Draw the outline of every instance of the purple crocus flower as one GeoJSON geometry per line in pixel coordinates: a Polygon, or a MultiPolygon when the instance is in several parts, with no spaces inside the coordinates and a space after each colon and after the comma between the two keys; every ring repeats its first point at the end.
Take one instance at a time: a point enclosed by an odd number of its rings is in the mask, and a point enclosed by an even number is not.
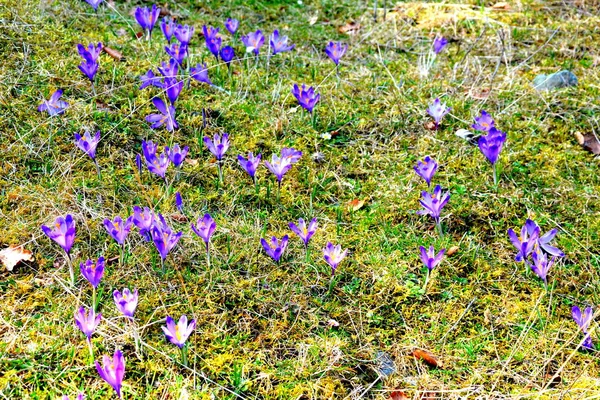
{"type": "Polygon", "coordinates": [[[213,141],[208,137],[204,137],[203,140],[204,143],[209,150],[215,157],[217,161],[221,161],[225,153],[228,149],[230,145],[229,136],[226,132],[223,135],[215,134],[213,141]]]}
{"type": "Polygon", "coordinates": [[[281,157],[279,157],[275,154],[272,154],[271,160],[270,164],[268,161],[264,161],[265,165],[276,177],[280,185],[284,175],[291,169],[292,165],[298,161],[302,155],[302,151],[298,151],[292,148],[283,148],[281,153],[281,157]]]}
{"type": "Polygon", "coordinates": [[[427,110],[428,114],[434,118],[435,127],[437,130],[442,119],[451,109],[450,107],[446,107],[445,103],[440,102],[439,98],[436,98],[433,103],[429,106],[427,110]]]}
{"type": "Polygon", "coordinates": [[[486,111],[482,110],[481,112],[481,116],[479,117],[475,117],[475,124],[472,125],[472,128],[476,130],[481,131],[487,132],[491,130],[495,126],[495,122],[490,115],[486,111]]]}
{"type": "Polygon", "coordinates": [[[249,152],[247,158],[242,156],[243,155],[238,155],[238,162],[250,176],[256,184],[256,171],[260,163],[261,159],[261,154],[254,156],[253,152],[249,152]]]}
{"type": "Polygon", "coordinates": [[[246,52],[252,51],[258,56],[260,47],[264,44],[265,37],[260,30],[256,31],[248,34],[249,35],[242,36],[241,40],[246,47],[246,52]]]}
{"type": "Polygon", "coordinates": [[[572,317],[584,334],[584,340],[582,344],[582,347],[587,350],[594,350],[594,346],[592,340],[591,335],[589,332],[589,328],[591,324],[593,315],[592,308],[593,307],[587,306],[582,314],[580,307],[576,306],[572,306],[572,317]]]}
{"type": "Polygon", "coordinates": [[[433,50],[436,55],[440,53],[447,45],[448,44],[448,40],[443,37],[440,36],[436,37],[433,43],[433,50]]]}
{"type": "Polygon", "coordinates": [[[313,218],[307,226],[304,219],[300,218],[297,225],[291,222],[289,224],[290,229],[297,235],[299,236],[304,243],[305,247],[307,247],[310,240],[316,231],[317,227],[317,218],[313,218]]]}
{"type": "Polygon", "coordinates": [[[204,64],[198,64],[194,67],[190,68],[190,77],[198,81],[206,83],[212,86],[212,83],[208,75],[208,69],[206,63],[202,63],[204,64]]]}
{"type": "Polygon", "coordinates": [[[113,293],[113,298],[116,306],[119,311],[125,316],[131,319],[133,319],[134,314],[138,304],[138,289],[135,289],[133,293],[127,288],[124,288],[121,294],[117,289],[113,293]]]}
{"type": "Polygon", "coordinates": [[[51,230],[47,225],[42,225],[41,228],[44,234],[61,246],[68,256],[75,239],[76,231],[75,222],[70,214],[68,214],[64,217],[57,217],[51,230]]]}
{"type": "Polygon", "coordinates": [[[441,211],[448,202],[450,198],[450,194],[447,192],[442,192],[441,186],[437,185],[434,189],[432,194],[426,191],[422,191],[422,200],[419,201],[424,209],[417,211],[418,214],[423,215],[429,214],[434,218],[441,232],[441,226],[439,220],[441,211]]]}
{"type": "Polygon", "coordinates": [[[312,113],[314,108],[316,104],[320,98],[320,94],[315,94],[315,90],[312,86],[307,89],[304,83],[301,88],[295,83],[292,89],[292,93],[296,98],[301,106],[307,110],[312,113]]]}
{"type": "Polygon", "coordinates": [[[168,17],[164,17],[160,24],[161,29],[165,37],[169,44],[171,43],[171,40],[175,32],[176,27],[176,23],[172,17],[166,18],[168,17]]]}
{"type": "MultiPolygon", "coordinates": [[[[563,257],[566,255],[561,250],[549,244],[555,237],[558,231],[554,228],[548,232],[543,235],[540,234],[537,240],[537,245],[548,254],[558,257],[563,257]]],[[[525,227],[529,233],[533,232],[537,228],[540,233],[541,231],[537,223],[530,219],[526,220],[525,227]]]]}
{"type": "Polygon", "coordinates": [[[120,216],[116,216],[113,222],[109,219],[104,219],[104,226],[107,231],[112,238],[122,247],[130,231],[133,224],[133,216],[128,217],[124,222],[120,216]]]}
{"type": "Polygon", "coordinates": [[[342,251],[341,245],[334,245],[329,241],[323,251],[325,261],[329,264],[332,269],[332,277],[336,271],[338,266],[341,262],[347,255],[347,249],[342,251]]]}
{"type": "Polygon", "coordinates": [[[97,62],[103,47],[103,45],[100,41],[98,44],[90,43],[87,48],[81,44],[77,44],[77,49],[81,57],[86,61],[97,62]]]}
{"type": "Polygon", "coordinates": [[[228,18],[225,23],[225,26],[228,31],[233,35],[237,32],[239,25],[239,21],[235,19],[229,18],[228,18]]]}
{"type": "Polygon", "coordinates": [[[96,262],[89,259],[84,263],[80,263],[80,271],[86,280],[91,284],[93,288],[97,288],[102,278],[104,273],[105,263],[105,259],[101,255],[96,262]]]}
{"type": "MultiPolygon", "coordinates": [[[[85,397],[84,393],[79,393],[75,399],[76,400],[85,400],[86,395],[85,397]]],[[[62,399],[63,400],[70,400],[69,397],[70,396],[64,395],[62,399]]]]}
{"type": "Polygon", "coordinates": [[[40,112],[46,111],[51,116],[63,114],[65,110],[69,104],[59,98],[63,95],[63,90],[59,89],[54,92],[51,96],[49,100],[45,100],[38,106],[37,110],[40,112]]]}
{"type": "Polygon", "coordinates": [[[181,43],[173,43],[168,46],[165,46],[165,52],[180,65],[182,65],[184,60],[187,56],[187,52],[188,48],[187,44],[181,43]]]}
{"type": "Polygon", "coordinates": [[[175,200],[176,208],[182,213],[184,212],[183,207],[183,201],[180,192],[176,192],[175,195],[175,200]]]}
{"type": "Polygon", "coordinates": [[[196,322],[193,318],[188,324],[188,321],[186,315],[182,315],[179,320],[177,324],[175,324],[174,320],[169,316],[166,317],[166,326],[161,327],[163,331],[168,340],[173,344],[177,346],[181,349],[184,347],[185,343],[189,337],[192,333],[196,326],[196,322]]]}
{"type": "Polygon", "coordinates": [[[148,70],[146,74],[142,75],[139,77],[142,83],[142,85],[138,88],[141,90],[149,86],[153,86],[157,87],[162,88],[164,87],[164,83],[163,83],[161,78],[155,75],[153,71],[152,70],[148,70]]]}
{"type": "Polygon", "coordinates": [[[230,63],[235,57],[235,53],[234,49],[230,46],[226,46],[221,49],[220,54],[221,58],[228,66],[228,68],[230,63]]]}
{"type": "Polygon", "coordinates": [[[136,155],[136,166],[140,175],[142,172],[142,161],[141,156],[138,152],[136,155]]]}
{"type": "Polygon", "coordinates": [[[548,258],[545,253],[537,251],[535,248],[532,254],[533,263],[529,264],[526,260],[533,272],[535,272],[544,282],[545,286],[547,286],[547,275],[550,269],[554,264],[556,257],[548,258]]]}
{"type": "Polygon", "coordinates": [[[93,62],[83,61],[78,67],[83,74],[92,82],[93,82],[96,74],[98,70],[99,65],[97,62],[93,62]]]}
{"type": "Polygon", "coordinates": [[[146,7],[138,7],[135,12],[135,16],[136,20],[140,26],[143,30],[148,32],[148,40],[150,37],[153,29],[155,25],[160,13],[160,9],[154,4],[151,9],[146,7]]]}
{"type": "Polygon", "coordinates": [[[440,251],[436,256],[434,246],[430,246],[428,250],[424,247],[420,245],[420,256],[422,261],[429,271],[432,271],[442,260],[444,254],[446,250],[444,249],[440,250],[440,251]]]}
{"type": "Polygon", "coordinates": [[[169,227],[164,218],[161,214],[158,214],[159,219],[157,222],[155,219],[155,223],[152,229],[152,237],[155,245],[163,261],[165,260],[169,253],[177,243],[182,236],[182,232],[174,233],[170,227],[169,227]]]}
{"type": "Polygon", "coordinates": [[[180,94],[183,88],[183,81],[178,81],[176,78],[166,77],[164,79],[164,87],[166,90],[167,97],[173,107],[180,94]]]}
{"type": "Polygon", "coordinates": [[[284,52],[290,51],[295,48],[295,45],[288,45],[289,37],[282,35],[281,36],[276,28],[270,38],[270,45],[272,49],[274,55],[284,52]]]}
{"type": "Polygon", "coordinates": [[[183,162],[189,150],[189,146],[185,146],[182,150],[178,144],[174,144],[172,148],[165,147],[165,151],[167,154],[171,162],[178,168],[183,162]]]}
{"type": "Polygon", "coordinates": [[[261,244],[267,254],[275,260],[278,264],[285,250],[288,243],[289,237],[288,235],[284,235],[280,241],[274,235],[268,243],[264,238],[261,238],[261,244]]]}
{"type": "Polygon", "coordinates": [[[196,224],[192,223],[191,226],[193,232],[201,238],[202,238],[206,245],[207,249],[209,245],[211,236],[213,235],[216,229],[216,223],[214,219],[208,213],[203,216],[197,219],[196,224]]]}
{"type": "Polygon", "coordinates": [[[178,69],[179,65],[177,61],[173,58],[170,58],[169,62],[168,63],[163,61],[160,67],[158,67],[158,71],[165,77],[176,78],[178,74],[178,69]]]}
{"type": "Polygon", "coordinates": [[[125,372],[125,360],[121,350],[116,350],[112,359],[112,361],[108,355],[102,355],[102,365],[97,361],[95,361],[95,365],[100,377],[108,383],[115,391],[120,399],[122,398],[121,393],[121,387],[125,372]]]}
{"type": "Polygon", "coordinates": [[[502,149],[503,145],[507,138],[506,133],[496,129],[497,128],[492,127],[488,132],[488,134],[480,136],[478,140],[478,144],[479,148],[483,155],[487,158],[489,162],[493,165],[497,162],[499,155],[502,149]]]}
{"type": "Polygon", "coordinates": [[[102,0],[85,0],[87,3],[93,7],[94,11],[97,11],[98,6],[101,4],[102,0]]]}
{"type": "Polygon", "coordinates": [[[211,26],[208,27],[204,24],[203,31],[206,45],[209,51],[217,58],[218,58],[222,40],[220,36],[218,36],[219,28],[215,28],[211,26]]]}
{"type": "Polygon", "coordinates": [[[100,322],[102,317],[101,313],[96,314],[92,306],[88,311],[82,306],[76,311],[74,316],[76,325],[86,336],[88,341],[91,341],[91,337],[100,322]]]}
{"type": "Polygon", "coordinates": [[[163,178],[164,179],[170,161],[166,150],[159,156],[157,156],[156,151],[156,145],[151,141],[142,141],[142,148],[147,167],[149,171],[163,178]]]}
{"type": "Polygon", "coordinates": [[[100,131],[97,131],[95,135],[92,137],[89,131],[86,131],[83,136],[82,136],[77,133],[74,134],[74,139],[75,137],[77,147],[83,151],[93,160],[95,160],[95,152],[98,144],[100,140],[100,131]]]}
{"type": "Polygon", "coordinates": [[[414,168],[415,172],[426,181],[427,185],[430,186],[433,177],[437,170],[438,166],[437,162],[427,155],[422,161],[418,161],[416,166],[414,168]]]}
{"type": "Polygon", "coordinates": [[[154,224],[154,214],[148,207],[144,207],[143,211],[139,206],[134,206],[132,211],[134,211],[132,220],[135,225],[139,230],[141,235],[148,241],[150,240],[149,234],[154,224]]]}
{"type": "Polygon", "coordinates": [[[347,50],[348,45],[341,42],[336,42],[330,41],[325,48],[325,52],[330,59],[337,65],[339,65],[339,61],[344,55],[347,50]]]}
{"type": "Polygon", "coordinates": [[[526,223],[521,230],[520,235],[517,235],[512,228],[507,231],[511,242],[516,248],[518,252],[515,258],[517,262],[523,261],[529,256],[538,242],[540,229],[537,225],[533,226],[534,222],[528,219],[526,223]]]}
{"type": "Polygon", "coordinates": [[[165,128],[170,132],[171,132],[178,128],[179,126],[175,119],[176,113],[175,108],[171,105],[167,107],[163,100],[157,97],[152,100],[154,105],[160,113],[151,114],[146,117],[146,121],[152,123],[151,128],[156,129],[165,124],[165,128]]]}
{"type": "Polygon", "coordinates": [[[174,32],[175,36],[179,41],[180,43],[188,45],[190,42],[193,36],[194,32],[194,27],[187,25],[177,25],[174,32]]]}

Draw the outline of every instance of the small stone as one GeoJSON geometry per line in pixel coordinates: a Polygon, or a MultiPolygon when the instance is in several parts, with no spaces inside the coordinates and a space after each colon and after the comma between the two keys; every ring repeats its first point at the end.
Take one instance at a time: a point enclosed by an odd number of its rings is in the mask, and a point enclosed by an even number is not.
{"type": "Polygon", "coordinates": [[[392,374],[396,371],[396,367],[394,362],[389,355],[385,352],[381,351],[376,351],[377,370],[385,377],[386,377],[392,374]]]}
{"type": "Polygon", "coordinates": [[[537,75],[533,81],[533,85],[536,90],[549,90],[575,86],[579,83],[577,78],[572,72],[567,70],[563,70],[549,75],[543,74],[537,75]]]}

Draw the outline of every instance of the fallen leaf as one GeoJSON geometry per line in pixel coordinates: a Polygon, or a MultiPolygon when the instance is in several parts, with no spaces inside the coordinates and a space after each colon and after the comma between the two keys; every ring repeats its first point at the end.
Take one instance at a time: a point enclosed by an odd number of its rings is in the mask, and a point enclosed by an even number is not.
{"type": "Polygon", "coordinates": [[[435,122],[431,121],[429,121],[424,124],[424,128],[431,131],[435,131],[436,129],[436,127],[435,122]]]}
{"type": "Polygon", "coordinates": [[[175,214],[171,215],[171,218],[176,221],[181,223],[184,222],[188,221],[188,219],[185,215],[181,214],[175,214]]]}
{"type": "Polygon", "coordinates": [[[340,323],[333,319],[329,319],[327,322],[327,325],[331,328],[335,327],[339,327],[340,323]]]}
{"type": "Polygon", "coordinates": [[[390,395],[390,400],[409,400],[409,397],[401,390],[394,390],[390,395]]]}
{"type": "Polygon", "coordinates": [[[511,9],[511,7],[509,3],[507,2],[499,2],[492,5],[492,9],[496,11],[507,11],[511,9]]]}
{"type": "Polygon", "coordinates": [[[484,100],[488,98],[490,94],[490,88],[484,88],[482,89],[471,89],[468,93],[471,98],[479,100],[484,100]]]}
{"type": "Polygon", "coordinates": [[[114,263],[119,261],[120,257],[119,256],[115,256],[106,260],[106,264],[109,265],[114,264],[114,263]]]}
{"type": "Polygon", "coordinates": [[[441,368],[441,364],[435,356],[430,352],[426,350],[420,349],[415,349],[411,354],[417,359],[423,361],[431,367],[436,368],[441,368]]]}
{"type": "Polygon", "coordinates": [[[0,259],[8,271],[12,271],[17,264],[23,261],[33,261],[34,259],[32,252],[20,246],[10,246],[0,251],[0,259]]]}
{"type": "Polygon", "coordinates": [[[135,36],[136,36],[137,39],[139,39],[143,37],[144,36],[144,32],[137,32],[135,36]]]}
{"type": "Polygon", "coordinates": [[[451,256],[455,254],[459,251],[459,247],[457,246],[452,246],[446,253],[447,256],[451,256]]]}
{"type": "Polygon", "coordinates": [[[354,35],[358,33],[361,27],[360,24],[357,23],[353,21],[349,22],[345,25],[338,28],[338,31],[343,34],[354,35]]]}
{"type": "Polygon", "coordinates": [[[364,205],[364,200],[356,199],[354,199],[350,201],[349,200],[348,205],[349,209],[353,211],[357,211],[363,207],[364,205]]]}
{"type": "Polygon", "coordinates": [[[435,400],[438,398],[434,392],[423,392],[421,395],[420,400],[435,400]]]}
{"type": "Polygon", "coordinates": [[[594,133],[584,135],[579,132],[575,132],[575,136],[579,144],[586,150],[591,152],[596,155],[600,154],[600,142],[594,133]]]}
{"type": "Polygon", "coordinates": [[[317,22],[318,18],[318,13],[315,13],[314,15],[310,17],[308,23],[309,21],[309,25],[313,25],[317,22]]]}
{"type": "Polygon", "coordinates": [[[105,46],[103,47],[103,51],[109,55],[111,57],[118,61],[125,61],[125,57],[118,51],[109,47],[105,46]]]}
{"type": "Polygon", "coordinates": [[[193,166],[197,166],[199,162],[195,159],[192,159],[187,157],[183,160],[188,164],[193,166]]]}

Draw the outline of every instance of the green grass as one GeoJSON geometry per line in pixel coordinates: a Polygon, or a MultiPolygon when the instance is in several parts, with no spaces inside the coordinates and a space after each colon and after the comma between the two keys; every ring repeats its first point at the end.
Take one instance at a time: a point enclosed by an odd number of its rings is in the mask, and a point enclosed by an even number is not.
{"type": "MultiPolygon", "coordinates": [[[[89,399],[107,399],[115,395],[94,369],[83,336],[72,323],[76,307],[90,304],[91,290],[82,278],[71,288],[62,254],[39,228],[60,215],[73,214],[78,228],[73,254],[76,266],[88,258],[119,257],[119,248],[102,227],[102,219],[130,215],[135,204],[159,211],[184,236],[167,260],[167,274],[162,276],[155,248],[133,231],[129,237],[127,264],[110,263],[100,287],[100,309],[104,318],[92,340],[96,357],[122,349],[127,362],[123,398],[274,399],[385,398],[397,388],[415,398],[432,391],[440,398],[559,398],[597,398],[600,367],[597,355],[576,350],[583,336],[569,315],[571,306],[600,304],[598,243],[600,239],[598,160],[578,146],[572,133],[597,131],[598,9],[529,0],[507,12],[492,11],[475,1],[458,4],[401,3],[374,24],[371,4],[358,1],[258,1],[168,2],[171,12],[200,32],[203,24],[218,26],[229,16],[241,19],[240,31],[281,29],[298,48],[267,61],[235,62],[232,83],[223,64],[218,67],[197,33],[192,43],[192,63],[209,62],[211,79],[230,95],[193,81],[177,101],[179,131],[151,130],[144,117],[154,111],[151,100],[159,89],[138,90],[138,76],[165,60],[163,36],[157,26],[151,42],[135,40],[136,24],[130,12],[138,3],[101,4],[97,16],[83,1],[5,1],[0,12],[0,247],[23,244],[35,254],[36,262],[0,273],[0,398],[52,399],[84,389],[89,399]],[[545,231],[559,227],[557,244],[568,256],[550,271],[548,292],[533,273],[517,262],[505,231],[521,226],[531,216],[545,231]],[[500,185],[493,187],[491,168],[478,149],[454,135],[455,130],[468,127],[482,108],[490,112],[509,137],[500,159],[500,185]],[[163,146],[178,143],[191,148],[177,181],[170,167],[171,194],[157,177],[137,173],[134,161],[144,139],[163,146]],[[443,214],[444,238],[438,238],[433,221],[416,214],[424,184],[412,171],[414,163],[429,154],[441,164],[434,180],[453,194],[443,214]],[[280,202],[276,201],[276,183],[263,166],[259,171],[259,194],[234,158],[251,150],[267,158],[287,145],[303,151],[303,157],[284,178],[280,202]],[[103,53],[94,96],[78,68],[77,43],[100,41],[127,57],[122,63],[103,53]],[[180,366],[178,349],[166,341],[160,328],[167,314],[177,318],[183,313],[198,320],[189,348],[190,368],[180,366]],[[113,305],[112,290],[139,287],[140,303],[135,317],[143,339],[142,354],[136,354],[131,330],[113,305]],[[576,88],[538,93],[529,84],[537,74],[553,72],[569,67],[581,82],[576,88]],[[233,141],[224,165],[224,185],[217,186],[217,170],[200,138],[228,131],[233,141]],[[211,268],[206,267],[203,243],[190,231],[189,223],[209,211],[217,221],[211,268]],[[103,179],[98,180],[93,163],[73,145],[73,133],[86,129],[103,132],[97,153],[103,179]],[[321,97],[314,126],[290,93],[293,82],[318,86],[321,97]],[[426,79],[419,76],[418,58],[438,32],[452,40],[426,79]],[[459,248],[432,273],[426,291],[418,247],[459,248]],[[288,223],[302,217],[320,219],[308,263],[300,240],[289,232],[288,223]],[[329,240],[351,251],[338,268],[334,290],[328,294],[330,272],[320,252],[329,240]],[[290,233],[290,244],[281,264],[276,266],[260,248],[260,237],[290,233]],[[453,109],[436,133],[425,129],[427,105],[438,95],[453,109]],[[70,105],[64,115],[51,118],[34,109],[59,87],[70,105]],[[322,49],[332,38],[350,43],[338,77],[322,49]],[[431,369],[410,355],[414,348],[428,349],[443,362],[443,369],[431,369]],[[378,375],[380,351],[393,360],[396,371],[387,377],[378,375]],[[180,217],[174,203],[175,190],[183,195],[187,220],[180,217]],[[337,31],[352,19],[362,26],[355,36],[337,31]],[[352,212],[347,204],[355,198],[366,201],[363,207],[352,212]],[[482,101],[476,94],[492,87],[491,94],[482,101]],[[202,108],[208,117],[203,129],[202,108]]],[[[238,39],[235,53],[244,54],[238,39]]]]}

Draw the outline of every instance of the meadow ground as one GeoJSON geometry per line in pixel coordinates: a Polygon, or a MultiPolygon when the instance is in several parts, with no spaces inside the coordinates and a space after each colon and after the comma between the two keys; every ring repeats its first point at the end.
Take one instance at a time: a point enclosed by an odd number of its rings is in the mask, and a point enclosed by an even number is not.
{"type": "MultiPolygon", "coordinates": [[[[583,336],[571,316],[571,307],[600,304],[598,246],[600,238],[598,160],[576,143],[574,132],[591,133],[598,131],[599,10],[592,1],[508,1],[507,7],[487,1],[389,4],[384,22],[381,1],[376,23],[370,1],[167,1],[169,12],[197,29],[190,46],[190,64],[207,61],[215,88],[194,80],[177,101],[178,130],[152,130],[143,118],[153,112],[152,97],[161,93],[156,87],[139,91],[139,76],[168,58],[163,50],[165,41],[157,25],[150,43],[135,37],[139,30],[131,13],[140,2],[101,3],[97,14],[83,1],[2,0],[0,8],[0,246],[23,245],[34,252],[35,261],[0,273],[0,397],[6,399],[53,399],[85,391],[89,399],[110,399],[115,392],[98,376],[82,333],[74,326],[74,310],[90,303],[91,289],[80,275],[72,287],[61,250],[39,228],[70,212],[78,228],[72,255],[75,264],[103,255],[110,260],[98,293],[103,320],[91,340],[96,358],[121,348],[126,360],[124,399],[259,399],[402,398],[399,389],[409,398],[597,398],[600,394],[598,353],[579,350],[583,336]],[[199,33],[203,24],[221,27],[224,43],[234,43],[222,26],[227,16],[241,20],[240,32],[281,30],[297,47],[290,53],[233,62],[231,77],[209,54],[199,33]],[[134,230],[128,237],[126,261],[120,260],[120,248],[103,227],[103,219],[130,215],[134,205],[151,207],[184,235],[167,259],[166,274],[162,274],[156,249],[134,230]],[[507,238],[507,228],[519,229],[529,216],[545,231],[558,227],[556,245],[567,253],[548,274],[549,289],[523,263],[514,262],[516,251],[507,238]],[[480,110],[487,110],[509,136],[499,160],[499,186],[493,186],[490,165],[475,146],[455,135],[456,130],[469,127],[480,110]],[[191,147],[177,179],[170,167],[171,189],[146,170],[140,175],[134,162],[143,140],[191,147]],[[416,214],[424,184],[411,168],[428,154],[441,164],[434,180],[452,193],[442,219],[445,235],[440,238],[430,217],[416,214]],[[251,150],[267,157],[287,146],[301,150],[304,155],[284,178],[279,200],[273,176],[261,165],[258,174],[258,193],[235,159],[251,150]],[[167,342],[161,328],[167,314],[177,318],[183,313],[197,320],[197,328],[189,340],[189,368],[181,366],[177,347],[167,342]],[[102,53],[95,91],[77,68],[81,59],[75,45],[99,41],[123,54],[125,62],[102,53]],[[137,287],[141,296],[135,316],[143,345],[136,353],[131,327],[113,305],[112,291],[137,287]],[[535,75],[570,69],[580,78],[578,87],[539,93],[530,86],[535,75]],[[218,182],[216,166],[201,137],[224,132],[231,134],[232,146],[225,156],[223,185],[218,182]],[[210,268],[206,265],[203,242],[190,230],[190,223],[208,211],[217,219],[210,268]],[[312,84],[321,95],[314,123],[289,92],[294,83],[312,84]],[[74,144],[73,133],[102,131],[97,153],[103,179],[98,179],[93,163],[74,144]],[[426,270],[419,258],[420,245],[458,249],[434,270],[424,290],[426,270]],[[300,239],[289,232],[288,222],[317,217],[319,225],[306,260],[300,239]],[[330,270],[320,250],[330,241],[349,249],[330,292],[330,270]],[[261,250],[260,237],[290,235],[290,244],[279,266],[261,250]],[[436,132],[427,128],[426,107],[438,96],[452,109],[436,132]],[[51,117],[35,109],[58,88],[70,105],[64,114],[51,117]],[[342,40],[350,45],[337,74],[322,51],[329,40],[342,40]],[[450,42],[426,75],[420,55],[429,52],[435,35],[444,35],[450,42]],[[411,355],[415,348],[434,353],[443,365],[434,369],[411,355]],[[184,214],[175,208],[174,191],[183,194],[184,214]]],[[[244,55],[238,36],[236,54],[244,55]]]]}

